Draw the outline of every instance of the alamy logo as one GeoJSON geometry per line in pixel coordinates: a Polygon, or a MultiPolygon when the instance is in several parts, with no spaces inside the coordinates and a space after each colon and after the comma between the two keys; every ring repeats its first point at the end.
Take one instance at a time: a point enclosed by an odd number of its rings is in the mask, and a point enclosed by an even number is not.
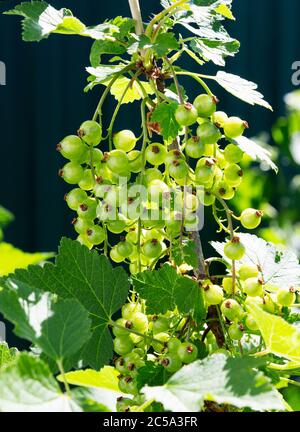
{"type": "Polygon", "coordinates": [[[292,70],[296,71],[292,74],[292,84],[295,86],[299,86],[300,84],[300,61],[295,61],[292,65],[292,70]]]}
{"type": "Polygon", "coordinates": [[[6,66],[4,62],[0,61],[0,86],[5,86],[6,84],[6,66]]]}
{"type": "Polygon", "coordinates": [[[6,327],[4,323],[0,321],[0,343],[5,341],[6,339],[6,327]]]}

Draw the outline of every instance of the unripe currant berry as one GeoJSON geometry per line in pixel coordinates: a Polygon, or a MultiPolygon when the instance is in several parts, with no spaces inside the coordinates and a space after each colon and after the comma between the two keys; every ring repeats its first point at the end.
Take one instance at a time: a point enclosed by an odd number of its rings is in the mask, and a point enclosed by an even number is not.
{"type": "Polygon", "coordinates": [[[245,323],[248,329],[252,331],[256,331],[258,330],[258,326],[255,320],[252,316],[248,314],[246,318],[246,319],[245,323]]]}
{"type": "Polygon", "coordinates": [[[164,163],[167,155],[167,150],[165,146],[159,143],[153,143],[147,147],[145,154],[147,162],[155,166],[158,166],[164,163]]]}
{"type": "Polygon", "coordinates": [[[238,341],[242,339],[244,332],[244,327],[242,324],[234,323],[230,325],[228,329],[228,333],[230,337],[232,340],[236,340],[238,341]]]}
{"type": "Polygon", "coordinates": [[[246,250],[244,246],[241,242],[239,237],[234,237],[228,242],[226,244],[224,248],[224,252],[227,258],[231,260],[240,260],[244,257],[246,250]]]}
{"type": "Polygon", "coordinates": [[[280,289],[277,294],[277,302],[282,306],[289,307],[293,305],[296,301],[296,290],[292,287],[288,289],[280,289]]]}
{"type": "Polygon", "coordinates": [[[199,137],[195,136],[194,136],[187,141],[185,149],[185,152],[187,156],[197,159],[203,156],[205,151],[205,146],[202,142],[199,137]]]}
{"type": "Polygon", "coordinates": [[[113,135],[113,143],[116,149],[122,150],[126,152],[129,152],[134,149],[135,145],[136,145],[137,139],[132,131],[128,130],[123,130],[113,135]]]}
{"type": "Polygon", "coordinates": [[[102,134],[102,129],[99,123],[98,123],[94,121],[85,121],[80,127],[78,131],[78,136],[83,139],[83,141],[92,146],[96,146],[100,143],[102,134]]]}
{"type": "Polygon", "coordinates": [[[218,141],[222,136],[220,130],[211,122],[207,121],[199,125],[197,129],[197,135],[201,140],[204,144],[214,144],[218,142],[218,141]]]}
{"type": "Polygon", "coordinates": [[[180,126],[190,126],[196,122],[198,117],[198,113],[195,107],[190,103],[186,103],[183,105],[179,105],[175,112],[175,116],[176,120],[180,126]]]}
{"type": "Polygon", "coordinates": [[[169,353],[163,356],[161,360],[160,359],[160,363],[168,372],[173,373],[177,372],[181,367],[182,366],[182,362],[180,358],[177,353],[173,352],[175,353],[169,353]]]}
{"type": "Polygon", "coordinates": [[[219,181],[214,185],[213,190],[216,194],[219,197],[225,200],[229,200],[233,198],[235,194],[235,190],[233,186],[229,185],[226,181],[219,181]]]}
{"type": "Polygon", "coordinates": [[[243,284],[243,290],[248,296],[253,297],[259,297],[263,295],[263,283],[261,279],[253,278],[249,278],[251,279],[247,279],[243,284]]]}
{"type": "Polygon", "coordinates": [[[236,300],[232,299],[228,299],[223,302],[221,306],[221,310],[223,314],[228,320],[233,321],[237,319],[238,320],[242,317],[243,313],[243,310],[241,306],[236,300]]]}
{"type": "Polygon", "coordinates": [[[175,179],[180,179],[184,178],[188,175],[189,169],[189,167],[187,163],[182,159],[180,160],[173,160],[171,164],[168,165],[168,170],[170,175],[175,179]]]}
{"type": "Polygon", "coordinates": [[[216,105],[218,101],[218,99],[214,96],[206,94],[202,94],[198,96],[197,96],[193,103],[198,113],[198,116],[203,118],[207,118],[211,116],[216,110],[216,105]]]}
{"type": "Polygon", "coordinates": [[[75,161],[79,161],[79,162],[83,161],[86,156],[88,151],[87,147],[79,137],[75,135],[70,135],[65,138],[57,145],[57,149],[61,154],[61,155],[70,160],[75,161]]]}
{"type": "Polygon", "coordinates": [[[237,138],[243,134],[245,129],[249,127],[248,123],[244,121],[237,117],[229,117],[227,121],[224,124],[224,132],[227,137],[231,139],[233,139],[237,138]]]}
{"type": "Polygon", "coordinates": [[[241,215],[241,224],[242,224],[244,228],[250,229],[254,229],[258,227],[260,225],[263,214],[261,211],[255,209],[249,208],[245,210],[244,210],[241,215]]]}
{"type": "Polygon", "coordinates": [[[224,176],[227,183],[233,186],[237,186],[241,183],[243,175],[243,171],[239,165],[235,164],[231,164],[227,166],[224,171],[224,176]]]}
{"type": "Polygon", "coordinates": [[[225,277],[227,278],[223,278],[222,285],[222,286],[224,290],[228,295],[237,294],[238,294],[240,290],[239,291],[238,285],[236,280],[234,285],[233,280],[233,278],[231,277],[225,277]]]}
{"type": "Polygon", "coordinates": [[[212,119],[213,123],[219,128],[223,128],[223,127],[225,123],[228,119],[228,115],[224,112],[220,111],[218,111],[213,114],[212,119]]]}
{"type": "Polygon", "coordinates": [[[257,277],[258,277],[259,273],[257,266],[253,266],[248,264],[242,264],[238,270],[239,278],[244,281],[250,278],[257,277]]]}
{"type": "Polygon", "coordinates": [[[243,152],[237,145],[230,143],[232,144],[227,145],[224,150],[224,154],[225,160],[229,163],[238,163],[242,161],[244,153],[243,152]]]}
{"type": "Polygon", "coordinates": [[[216,305],[220,304],[223,300],[223,291],[221,287],[217,285],[209,284],[209,283],[203,285],[205,302],[208,306],[212,305],[216,305]]]}
{"type": "Polygon", "coordinates": [[[75,162],[68,162],[59,172],[59,176],[63,178],[67,183],[72,184],[78,184],[82,178],[84,173],[82,166],[75,162]]]}
{"type": "Polygon", "coordinates": [[[191,363],[196,360],[198,355],[198,351],[197,346],[190,342],[183,342],[178,349],[177,354],[180,359],[183,363],[187,364],[191,363]]]}

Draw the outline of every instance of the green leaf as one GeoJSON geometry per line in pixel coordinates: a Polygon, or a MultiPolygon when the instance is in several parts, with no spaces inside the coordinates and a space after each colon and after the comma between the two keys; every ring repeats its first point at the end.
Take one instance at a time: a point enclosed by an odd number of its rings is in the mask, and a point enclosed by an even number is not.
{"type": "Polygon", "coordinates": [[[162,33],[157,36],[157,37],[154,44],[152,46],[153,50],[156,52],[159,57],[162,57],[166,55],[169,51],[176,50],[179,48],[179,44],[174,34],[172,33],[162,33]]]}
{"type": "Polygon", "coordinates": [[[10,224],[10,223],[14,221],[14,216],[11,212],[4,208],[5,207],[0,206],[0,228],[3,228],[10,224]]]}
{"type": "Polygon", "coordinates": [[[32,289],[27,285],[14,279],[6,281],[6,285],[0,293],[0,310],[5,317],[15,325],[15,333],[19,336],[29,340],[40,348],[47,356],[56,361],[61,361],[74,355],[86,342],[90,336],[90,321],[88,317],[88,313],[78,301],[73,299],[60,300],[56,303],[51,303],[51,296],[47,293],[32,289]]]}
{"type": "Polygon", "coordinates": [[[33,1],[31,2],[24,2],[18,5],[13,9],[4,13],[8,15],[18,15],[23,17],[22,25],[23,31],[22,35],[24,40],[29,42],[38,41],[48,37],[52,33],[78,35],[90,37],[94,39],[104,39],[113,35],[113,33],[119,31],[119,28],[109,23],[105,23],[94,27],[87,28],[80,20],[73,16],[70,10],[63,8],[59,10],[56,9],[44,1],[33,1]]]}
{"type": "Polygon", "coordinates": [[[191,240],[188,240],[183,242],[183,244],[179,241],[175,244],[173,249],[172,250],[172,256],[176,265],[179,266],[183,264],[188,264],[186,265],[193,267],[191,268],[196,268],[198,264],[198,258],[197,256],[195,242],[191,240]]]}
{"type": "MultiPolygon", "coordinates": [[[[110,410],[115,412],[116,410],[117,399],[122,396],[126,396],[119,390],[118,381],[119,383],[119,372],[114,368],[110,366],[105,366],[99,371],[89,369],[76,371],[65,374],[65,378],[68,383],[72,385],[80,386],[84,388],[88,388],[90,393],[90,398],[91,398],[105,405],[110,410]]],[[[61,375],[56,378],[61,382],[64,382],[61,375]]]]}
{"type": "MultiPolygon", "coordinates": [[[[278,251],[276,246],[254,235],[239,233],[239,236],[246,249],[246,253],[242,260],[237,262],[237,268],[242,264],[249,264],[260,268],[264,282],[267,284],[279,287],[283,287],[300,286],[300,265],[297,257],[292,251],[278,251]]],[[[224,253],[224,249],[225,243],[215,242],[210,243],[215,249],[225,260],[229,262],[224,253]]]]}
{"type": "Polygon", "coordinates": [[[271,160],[271,154],[269,150],[263,147],[257,142],[253,140],[248,139],[247,137],[241,136],[232,141],[241,148],[241,150],[251,157],[253,160],[257,160],[264,163],[272,169],[277,173],[278,172],[278,168],[275,163],[271,160]]]}
{"type": "Polygon", "coordinates": [[[31,287],[54,293],[63,298],[76,298],[87,310],[92,320],[92,336],[84,350],[83,357],[85,362],[95,369],[99,368],[111,360],[113,353],[112,338],[108,326],[113,314],[119,310],[126,300],[129,288],[128,278],[124,269],[120,267],[113,268],[105,256],[99,255],[97,251],[92,251],[78,242],[63,237],[55,265],[47,263],[43,268],[36,266],[31,266],[27,271],[18,270],[14,277],[19,281],[26,283],[31,287]]]}
{"type": "Polygon", "coordinates": [[[48,368],[42,361],[35,357],[26,353],[21,353],[14,362],[2,370],[0,374],[0,411],[7,412],[75,412],[81,411],[81,408],[67,395],[61,392],[59,386],[48,368]]]}
{"type": "Polygon", "coordinates": [[[137,382],[139,390],[146,385],[153,386],[159,386],[164,385],[169,376],[165,368],[161,364],[151,361],[147,361],[144,366],[138,369],[137,382]]]}
{"type": "Polygon", "coordinates": [[[234,40],[227,42],[218,41],[195,38],[190,44],[190,48],[196,53],[200,55],[206,62],[211,61],[215,64],[219,66],[225,66],[225,58],[228,56],[234,56],[239,50],[240,45],[238,41],[234,40]]]}
{"type": "MultiPolygon", "coordinates": [[[[110,366],[105,366],[99,371],[89,369],[76,371],[65,374],[64,378],[69,384],[78,386],[89,387],[102,388],[120,393],[118,385],[119,379],[118,380],[119,373],[116,369],[110,366]]],[[[63,377],[60,374],[57,378],[60,382],[64,381],[63,377]]]]}
{"type": "Polygon", "coordinates": [[[175,116],[175,112],[178,106],[174,101],[173,103],[162,103],[157,106],[153,113],[151,117],[151,121],[159,123],[161,127],[162,131],[163,138],[166,140],[175,139],[178,135],[181,128],[177,122],[175,116]]]}
{"type": "Polygon", "coordinates": [[[300,363],[300,333],[295,326],[288,323],[282,318],[268,313],[264,311],[256,304],[252,303],[247,306],[251,314],[255,320],[264,340],[267,351],[281,357],[283,357],[295,363],[300,363]]]}
{"type": "Polygon", "coordinates": [[[232,358],[228,357],[223,354],[214,354],[202,360],[199,360],[183,368],[172,376],[164,386],[158,387],[151,387],[145,386],[142,390],[148,399],[154,398],[157,401],[163,404],[166,410],[178,412],[195,412],[200,411],[203,406],[205,400],[214,401],[220,404],[229,404],[241,408],[248,407],[255,411],[282,410],[286,410],[282,397],[278,391],[272,387],[269,379],[260,372],[254,369],[257,365],[256,360],[245,358],[232,358]]]}
{"type": "Polygon", "coordinates": [[[0,342],[0,369],[3,367],[8,365],[13,362],[13,361],[16,357],[18,354],[18,350],[15,348],[9,348],[6,342],[0,342]]]}
{"type": "Polygon", "coordinates": [[[96,40],[93,44],[91,50],[90,57],[90,61],[93,68],[98,67],[101,63],[101,57],[103,54],[120,55],[127,51],[126,50],[123,46],[119,44],[115,41],[105,40],[96,40]]]}
{"type": "MultiPolygon", "coordinates": [[[[155,271],[146,271],[132,277],[133,283],[135,289],[146,302],[147,310],[149,314],[165,313],[174,310],[176,305],[181,313],[188,313],[194,310],[196,302],[201,302],[201,297],[199,300],[199,293],[200,289],[197,282],[189,278],[178,275],[175,269],[166,264],[160,269],[155,271]]],[[[204,313],[204,306],[202,302],[200,305],[204,313]]]]}
{"type": "Polygon", "coordinates": [[[32,264],[37,264],[42,262],[54,256],[54,253],[28,253],[24,252],[10,244],[2,242],[0,245],[0,276],[5,276],[13,273],[16,269],[21,268],[26,268],[32,264]]]}
{"type": "MultiPolygon", "coordinates": [[[[144,95],[142,90],[139,84],[135,81],[133,81],[131,86],[127,90],[125,97],[123,97],[122,104],[126,104],[143,99],[144,95]]],[[[118,101],[120,101],[127,87],[131,80],[129,78],[123,77],[118,78],[112,86],[110,92],[115,98],[118,101]]],[[[141,84],[148,95],[150,95],[154,93],[149,83],[141,80],[141,84]]]]}
{"type": "Polygon", "coordinates": [[[213,79],[222,87],[228,92],[247,103],[251,105],[259,105],[268,109],[272,110],[272,107],[263,99],[263,95],[257,91],[257,85],[250,81],[244,79],[239,76],[231,74],[221,71],[219,71],[213,79]]]}
{"type": "Polygon", "coordinates": [[[106,80],[112,79],[114,75],[122,71],[123,68],[125,67],[123,63],[118,65],[101,65],[97,67],[87,67],[86,70],[90,75],[88,78],[89,84],[86,86],[85,91],[88,91],[94,88],[94,86],[100,84],[104,84],[106,80]]]}

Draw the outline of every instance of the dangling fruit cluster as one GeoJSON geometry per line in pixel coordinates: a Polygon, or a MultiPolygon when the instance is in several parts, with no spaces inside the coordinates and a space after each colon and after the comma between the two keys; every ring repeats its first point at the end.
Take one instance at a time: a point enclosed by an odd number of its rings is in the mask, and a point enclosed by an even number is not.
{"type": "MultiPolygon", "coordinates": [[[[119,242],[110,248],[110,258],[117,263],[126,262],[133,274],[153,267],[159,259],[169,255],[169,250],[174,243],[181,242],[189,236],[189,231],[196,230],[201,218],[199,213],[202,206],[213,206],[214,217],[219,222],[217,202],[224,206],[226,201],[234,197],[236,191],[242,181],[243,171],[239,164],[242,162],[244,153],[233,140],[242,134],[249,124],[236,117],[229,117],[223,112],[216,110],[218,100],[213,95],[201,94],[192,103],[179,104],[175,114],[176,120],[186,133],[182,143],[178,142],[175,147],[166,141],[151,141],[147,138],[141,150],[137,148],[138,139],[131,130],[121,130],[112,136],[110,150],[102,152],[97,146],[103,141],[101,126],[95,121],[87,121],[82,124],[76,135],[65,137],[57,147],[58,151],[70,161],[59,171],[60,176],[68,183],[76,186],[66,196],[67,205],[78,214],[73,221],[74,228],[78,235],[78,241],[90,248],[96,246],[108,251],[109,233],[120,236],[119,242]]],[[[240,216],[241,225],[249,229],[257,228],[263,215],[259,210],[247,209],[240,216]]],[[[235,235],[226,246],[226,254],[231,259],[240,259],[244,252],[243,246],[235,235]]]]}

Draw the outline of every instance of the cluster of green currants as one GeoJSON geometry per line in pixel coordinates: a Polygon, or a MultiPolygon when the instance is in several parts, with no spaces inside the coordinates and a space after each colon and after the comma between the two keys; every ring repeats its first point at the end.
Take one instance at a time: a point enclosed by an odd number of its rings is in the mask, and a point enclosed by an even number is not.
{"type": "Polygon", "coordinates": [[[167,314],[158,316],[147,316],[142,312],[143,306],[139,303],[130,302],[124,305],[122,309],[122,317],[118,319],[113,323],[114,345],[114,352],[119,355],[115,362],[115,366],[120,374],[119,379],[119,387],[121,392],[131,394],[136,396],[138,393],[137,377],[139,369],[144,366],[146,361],[152,361],[160,364],[171,374],[179,370],[183,364],[187,364],[196,360],[198,355],[198,350],[196,345],[190,341],[182,341],[176,337],[177,332],[181,331],[186,321],[177,314],[169,312],[167,314]]]}
{"type": "MultiPolygon", "coordinates": [[[[136,273],[152,266],[159,258],[167,253],[168,246],[178,238],[182,238],[199,223],[198,211],[200,206],[209,206],[214,204],[216,199],[231,200],[242,180],[243,171],[239,165],[245,155],[233,140],[244,133],[247,123],[236,117],[229,117],[223,112],[216,111],[216,98],[203,93],[196,98],[193,105],[188,103],[178,106],[175,115],[177,121],[186,131],[187,140],[178,144],[175,149],[166,142],[162,143],[154,142],[150,143],[142,150],[135,149],[138,140],[132,131],[122,130],[113,136],[114,149],[104,153],[97,147],[103,139],[101,127],[96,121],[87,121],[82,124],[77,135],[66,137],[57,147],[61,154],[70,161],[58,173],[68,183],[77,186],[66,195],[67,205],[78,214],[73,222],[80,242],[90,248],[103,244],[108,245],[108,233],[122,235],[119,243],[110,249],[110,258],[117,263],[125,262],[129,264],[131,273],[136,273]],[[219,142],[224,138],[229,142],[222,151],[219,142]],[[194,170],[189,162],[190,158],[197,159],[194,170]],[[193,123],[197,125],[196,135],[192,128],[193,123]]],[[[241,224],[248,229],[256,228],[261,221],[262,213],[255,209],[245,209],[240,218],[241,224]]],[[[238,256],[244,247],[233,239],[226,247],[229,256],[238,256]]]]}
{"type": "Polygon", "coordinates": [[[270,284],[265,284],[258,267],[247,264],[242,264],[239,268],[235,278],[231,276],[225,277],[222,282],[222,286],[214,285],[209,279],[202,282],[206,304],[209,306],[215,306],[220,305],[221,311],[228,326],[228,334],[232,340],[241,340],[245,332],[257,334],[258,330],[258,326],[253,317],[247,311],[247,304],[255,303],[265,311],[272,314],[280,314],[283,307],[289,307],[296,303],[296,295],[297,289],[293,287],[283,289],[270,284]]]}

